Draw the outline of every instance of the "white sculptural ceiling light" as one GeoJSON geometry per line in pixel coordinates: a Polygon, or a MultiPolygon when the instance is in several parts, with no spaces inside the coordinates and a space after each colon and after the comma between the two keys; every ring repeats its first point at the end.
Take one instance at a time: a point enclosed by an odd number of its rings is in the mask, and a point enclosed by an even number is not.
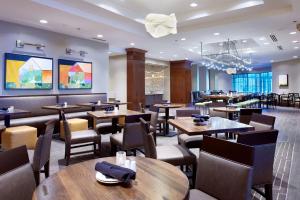
{"type": "Polygon", "coordinates": [[[177,32],[177,20],[175,15],[174,13],[169,15],[159,14],[148,14],[145,19],[145,26],[147,31],[152,37],[157,38],[163,37],[168,35],[171,34],[176,34],[177,32]]]}

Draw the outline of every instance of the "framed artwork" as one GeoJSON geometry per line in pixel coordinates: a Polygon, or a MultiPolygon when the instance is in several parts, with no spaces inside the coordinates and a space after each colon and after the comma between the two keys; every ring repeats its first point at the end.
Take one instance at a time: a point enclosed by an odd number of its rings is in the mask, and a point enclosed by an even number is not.
{"type": "Polygon", "coordinates": [[[288,86],[288,75],[286,74],[284,75],[279,75],[279,86],[288,86]]]}
{"type": "Polygon", "coordinates": [[[60,59],[58,60],[59,78],[59,89],[92,89],[92,63],[90,62],[75,61],[69,60],[60,59]]]}
{"type": "Polygon", "coordinates": [[[15,54],[9,53],[5,53],[5,72],[4,85],[5,89],[11,90],[15,89],[44,90],[49,90],[53,88],[53,58],[40,57],[28,55],[15,54]]]}

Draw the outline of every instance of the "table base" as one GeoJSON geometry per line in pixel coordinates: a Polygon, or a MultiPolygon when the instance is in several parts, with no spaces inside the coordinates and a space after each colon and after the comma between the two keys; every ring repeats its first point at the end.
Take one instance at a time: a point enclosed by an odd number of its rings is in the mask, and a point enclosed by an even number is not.
{"type": "Polygon", "coordinates": [[[157,136],[168,137],[173,137],[177,135],[177,132],[175,131],[169,131],[168,134],[165,134],[165,132],[160,133],[156,133],[157,136]]]}

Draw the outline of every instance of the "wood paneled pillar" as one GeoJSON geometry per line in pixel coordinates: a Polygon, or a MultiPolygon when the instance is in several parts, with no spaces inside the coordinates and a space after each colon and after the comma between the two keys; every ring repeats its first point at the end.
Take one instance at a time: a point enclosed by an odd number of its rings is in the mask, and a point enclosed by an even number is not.
{"type": "Polygon", "coordinates": [[[144,104],[145,104],[145,54],[147,51],[135,48],[128,48],[126,49],[127,57],[127,101],[130,102],[127,107],[132,110],[139,110],[139,104],[140,102],[144,104]]]}
{"type": "Polygon", "coordinates": [[[187,60],[182,60],[180,61],[171,61],[170,64],[170,78],[171,98],[171,102],[174,103],[182,103],[186,104],[191,103],[191,95],[192,85],[191,66],[191,62],[187,60]]]}

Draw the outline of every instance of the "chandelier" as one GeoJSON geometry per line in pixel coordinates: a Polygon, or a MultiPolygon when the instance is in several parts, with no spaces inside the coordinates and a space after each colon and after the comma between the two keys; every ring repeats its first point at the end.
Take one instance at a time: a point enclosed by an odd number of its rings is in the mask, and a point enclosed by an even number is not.
{"type": "Polygon", "coordinates": [[[201,58],[200,60],[201,64],[209,69],[213,69],[226,72],[229,74],[234,74],[238,72],[236,71],[252,71],[252,67],[251,66],[252,62],[251,55],[251,51],[250,53],[248,48],[245,53],[244,51],[243,53],[244,49],[240,49],[240,53],[238,50],[236,44],[237,46],[238,41],[234,40],[234,41],[229,40],[227,41],[212,45],[212,49],[209,51],[213,53],[206,54],[202,53],[204,52],[203,48],[203,44],[201,42],[201,58]]]}

